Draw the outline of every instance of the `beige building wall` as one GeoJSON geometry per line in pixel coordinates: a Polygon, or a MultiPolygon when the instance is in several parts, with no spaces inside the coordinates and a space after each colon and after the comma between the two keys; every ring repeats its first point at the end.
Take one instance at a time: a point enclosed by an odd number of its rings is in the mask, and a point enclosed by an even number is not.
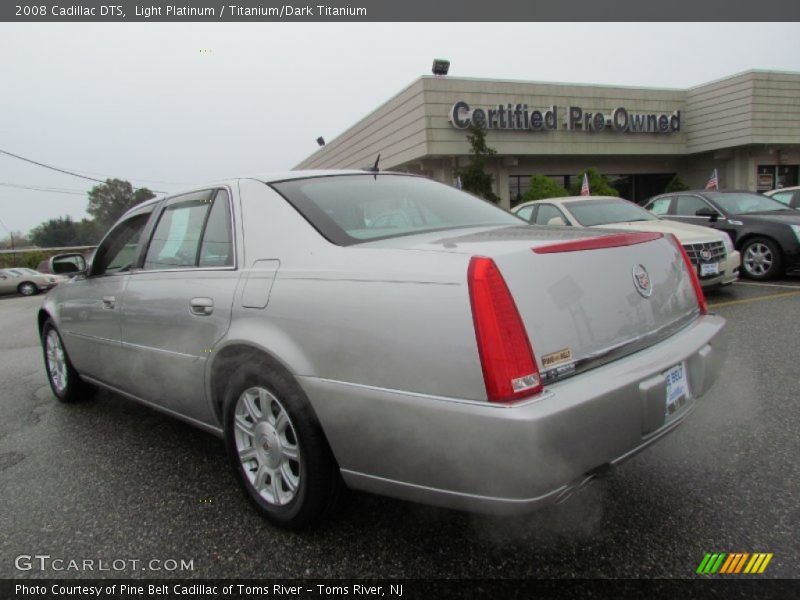
{"type": "Polygon", "coordinates": [[[757,165],[800,164],[800,73],[751,71],[686,90],[639,88],[424,76],[410,84],[405,89],[296,166],[300,169],[333,168],[359,168],[372,164],[380,153],[380,168],[420,173],[446,183],[453,183],[457,167],[467,164],[470,150],[465,131],[454,127],[447,118],[454,103],[462,100],[474,108],[490,108],[502,104],[526,103],[529,111],[558,107],[558,131],[489,129],[486,142],[499,153],[488,162],[495,189],[504,207],[509,207],[509,176],[537,174],[575,174],[591,165],[608,174],[677,173],[690,187],[703,187],[713,169],[717,168],[723,188],[756,189],[757,165]],[[610,127],[596,132],[565,129],[568,105],[610,116],[614,108],[625,107],[629,112],[668,115],[680,110],[681,123],[680,132],[660,133],[619,132],[610,127]]]}
{"type": "Polygon", "coordinates": [[[687,153],[695,153],[754,144],[779,145],[800,143],[800,74],[762,71],[752,71],[687,90],[686,111],[687,153]]]}

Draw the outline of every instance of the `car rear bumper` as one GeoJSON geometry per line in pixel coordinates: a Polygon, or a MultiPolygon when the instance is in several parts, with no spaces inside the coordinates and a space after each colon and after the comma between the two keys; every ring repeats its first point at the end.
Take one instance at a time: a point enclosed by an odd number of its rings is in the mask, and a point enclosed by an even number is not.
{"type": "Polygon", "coordinates": [[[299,378],[321,422],[348,486],[355,488],[424,503],[474,511],[510,514],[523,513],[558,499],[601,468],[621,462],[673,430],[692,412],[694,405],[718,377],[725,352],[724,319],[711,315],[702,317],[673,336],[645,350],[549,386],[539,397],[511,406],[436,397],[307,377],[299,378]],[[682,362],[686,367],[690,396],[677,412],[666,418],[666,370],[682,362]]]}

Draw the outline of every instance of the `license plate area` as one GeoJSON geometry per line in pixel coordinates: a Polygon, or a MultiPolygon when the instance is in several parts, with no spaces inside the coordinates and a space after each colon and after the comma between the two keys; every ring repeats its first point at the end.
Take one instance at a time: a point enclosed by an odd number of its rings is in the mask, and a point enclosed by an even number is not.
{"type": "Polygon", "coordinates": [[[720,265],[716,262],[711,263],[700,263],[700,277],[712,277],[720,274],[720,265]]]}
{"type": "Polygon", "coordinates": [[[665,415],[668,419],[677,413],[688,401],[690,397],[690,392],[688,380],[686,373],[686,368],[684,363],[680,363],[663,373],[666,383],[665,415]]]}

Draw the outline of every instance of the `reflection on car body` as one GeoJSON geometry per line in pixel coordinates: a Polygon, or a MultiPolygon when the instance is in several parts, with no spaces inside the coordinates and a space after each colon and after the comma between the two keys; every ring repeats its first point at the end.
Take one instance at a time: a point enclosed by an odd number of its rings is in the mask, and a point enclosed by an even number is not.
{"type": "Polygon", "coordinates": [[[425,503],[476,511],[517,514],[557,500],[600,469],[620,462],[665,435],[686,418],[717,377],[724,354],[723,319],[709,313],[696,275],[679,243],[659,233],[624,233],[532,227],[497,207],[448,186],[404,174],[344,172],[294,172],[272,177],[233,180],[143,204],[126,213],[100,244],[88,269],[75,254],[52,259],[54,271],[75,260],[83,272],[49,294],[38,316],[46,367],[53,393],[63,401],[79,400],[96,385],[111,389],[222,436],[238,478],[249,498],[272,522],[289,527],[309,526],[327,513],[341,485],[425,503]]]}

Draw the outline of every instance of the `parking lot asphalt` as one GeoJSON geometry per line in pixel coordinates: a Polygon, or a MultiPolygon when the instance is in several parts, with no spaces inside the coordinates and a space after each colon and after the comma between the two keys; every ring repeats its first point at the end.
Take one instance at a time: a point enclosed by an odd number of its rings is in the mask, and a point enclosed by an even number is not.
{"type": "Polygon", "coordinates": [[[352,492],[335,518],[318,530],[299,534],[274,529],[252,510],[228,469],[221,440],[109,392],[75,405],[58,404],[47,385],[35,328],[35,315],[42,298],[5,297],[0,303],[0,578],[121,576],[152,577],[322,578],[345,577],[408,578],[692,578],[706,552],[766,552],[775,554],[762,577],[800,577],[800,502],[800,376],[797,368],[800,306],[800,278],[768,284],[739,283],[707,296],[712,310],[728,318],[729,352],[719,381],[680,429],[562,504],[522,518],[494,518],[438,509],[352,492]],[[124,569],[102,572],[17,569],[16,556],[39,554],[68,560],[128,560],[124,569]],[[192,570],[161,571],[153,560],[192,561],[192,570]]]}

